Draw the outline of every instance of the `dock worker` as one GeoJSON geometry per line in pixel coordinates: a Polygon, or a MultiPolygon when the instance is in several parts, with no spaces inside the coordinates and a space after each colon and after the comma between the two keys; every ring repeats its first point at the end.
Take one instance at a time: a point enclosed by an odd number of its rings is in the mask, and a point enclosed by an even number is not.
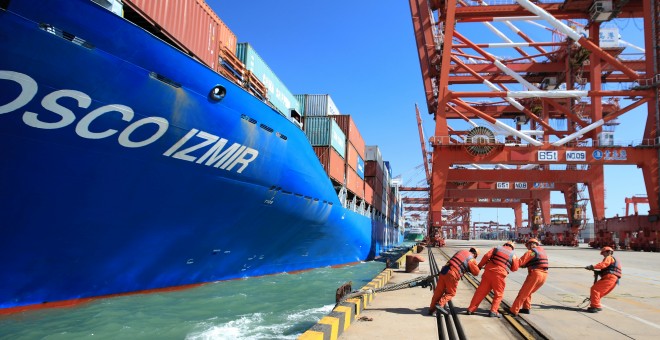
{"type": "Polygon", "coordinates": [[[436,287],[430,305],[428,314],[431,315],[436,311],[436,305],[438,305],[438,312],[448,315],[445,305],[456,295],[458,284],[463,275],[468,271],[474,275],[479,275],[479,269],[476,260],[479,254],[478,248],[471,248],[468,250],[458,250],[443,267],[438,278],[436,287]]]}
{"type": "Polygon", "coordinates": [[[611,247],[607,246],[602,248],[600,253],[603,257],[603,260],[599,264],[586,266],[585,269],[594,271],[600,275],[600,279],[594,283],[590,290],[590,306],[587,310],[587,312],[596,313],[602,310],[602,307],[600,303],[601,298],[610,293],[618,283],[622,275],[622,267],[620,262],[613,257],[614,250],[611,247]]]}
{"type": "Polygon", "coordinates": [[[528,269],[528,274],[517,296],[509,310],[516,317],[518,313],[529,314],[531,307],[531,300],[532,294],[536,292],[545,282],[547,278],[548,264],[548,257],[544,249],[539,245],[539,241],[535,238],[531,238],[526,241],[525,245],[528,250],[519,260],[519,267],[528,269]]]}
{"type": "Polygon", "coordinates": [[[514,252],[515,247],[512,242],[508,241],[503,245],[492,249],[484,255],[478,265],[479,269],[484,269],[481,281],[471,301],[466,313],[471,316],[485,297],[492,289],[494,296],[490,310],[489,317],[498,317],[502,316],[498,312],[499,306],[503,298],[505,287],[505,280],[510,271],[517,271],[519,267],[519,261],[514,252]]]}

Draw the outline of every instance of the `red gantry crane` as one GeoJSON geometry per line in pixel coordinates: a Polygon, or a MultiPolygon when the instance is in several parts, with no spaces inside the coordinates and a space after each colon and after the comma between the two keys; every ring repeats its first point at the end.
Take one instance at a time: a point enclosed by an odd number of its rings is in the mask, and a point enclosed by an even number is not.
{"type": "MultiPolygon", "coordinates": [[[[431,226],[441,226],[443,207],[508,207],[518,211],[521,204],[528,204],[529,235],[539,235],[541,227],[546,239],[553,244],[577,245],[578,232],[586,220],[586,207],[590,206],[596,227],[596,239],[591,246],[626,247],[633,243],[640,249],[659,251],[660,209],[659,147],[660,127],[660,0],[476,0],[409,0],[428,111],[435,118],[435,132],[429,140],[433,149],[429,197],[431,226]],[[605,165],[635,165],[642,170],[649,203],[649,214],[635,220],[605,219],[604,170],[605,165]],[[621,144],[613,140],[613,128],[634,109],[647,111],[641,142],[621,144]],[[622,19],[641,22],[643,45],[635,57],[626,57],[626,47],[634,46],[620,38],[617,27],[608,24],[622,19]],[[562,191],[564,198],[565,220],[551,221],[550,191],[562,191]]],[[[521,213],[516,212],[515,230],[522,228],[521,213]]]]}

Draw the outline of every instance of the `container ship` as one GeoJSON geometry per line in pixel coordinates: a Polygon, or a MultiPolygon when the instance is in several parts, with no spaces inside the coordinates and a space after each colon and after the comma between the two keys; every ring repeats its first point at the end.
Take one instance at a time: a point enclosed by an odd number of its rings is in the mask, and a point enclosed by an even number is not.
{"type": "Polygon", "coordinates": [[[1,209],[0,265],[5,279],[0,284],[0,312],[9,313],[28,309],[69,305],[102,297],[185,288],[216,281],[304,270],[369,260],[403,240],[400,197],[391,183],[391,169],[376,145],[366,146],[351,116],[341,114],[328,94],[291,94],[249,43],[237,43],[236,37],[203,0],[149,1],[70,0],[66,1],[0,0],[0,34],[3,40],[0,67],[1,209]]]}

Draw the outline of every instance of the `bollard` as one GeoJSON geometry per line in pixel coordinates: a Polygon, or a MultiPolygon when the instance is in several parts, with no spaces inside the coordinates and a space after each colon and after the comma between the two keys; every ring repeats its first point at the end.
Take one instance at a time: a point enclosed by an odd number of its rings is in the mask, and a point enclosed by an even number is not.
{"type": "Polygon", "coordinates": [[[410,273],[418,270],[419,266],[419,262],[424,262],[423,258],[417,255],[407,255],[406,258],[405,273],[410,273]]]}

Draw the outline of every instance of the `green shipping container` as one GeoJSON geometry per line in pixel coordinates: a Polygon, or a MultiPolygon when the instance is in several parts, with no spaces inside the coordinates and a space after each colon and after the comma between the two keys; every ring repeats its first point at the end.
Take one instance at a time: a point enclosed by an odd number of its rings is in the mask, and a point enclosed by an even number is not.
{"type": "Polygon", "coordinates": [[[299,102],[280,80],[249,43],[239,43],[237,46],[236,56],[245,64],[246,69],[250,71],[264,84],[267,89],[267,96],[272,105],[278,109],[286,117],[291,118],[290,110],[294,110],[302,115],[299,102]]]}
{"type": "Polygon", "coordinates": [[[304,118],[304,130],[307,137],[313,146],[326,146],[330,145],[340,154],[342,158],[345,158],[346,148],[346,136],[336,122],[332,117],[322,116],[309,116],[304,118]]]}

